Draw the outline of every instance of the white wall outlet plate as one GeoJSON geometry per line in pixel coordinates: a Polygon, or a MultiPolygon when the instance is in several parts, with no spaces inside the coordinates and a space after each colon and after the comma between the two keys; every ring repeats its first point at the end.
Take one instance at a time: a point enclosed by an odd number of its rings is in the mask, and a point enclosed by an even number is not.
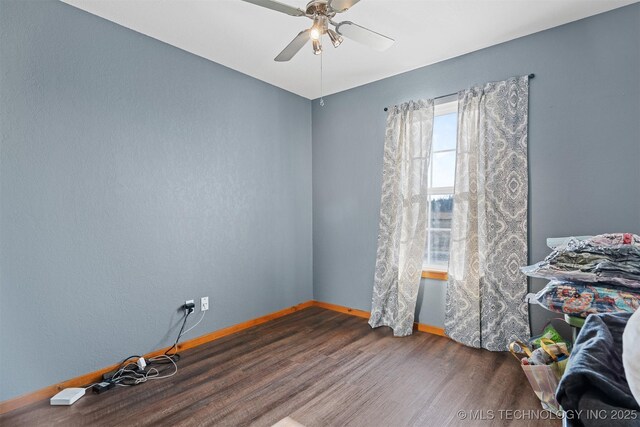
{"type": "Polygon", "coordinates": [[[85,388],[66,388],[58,393],[50,399],[50,404],[55,406],[56,405],[62,405],[67,406],[71,405],[79,399],[85,394],[85,388]]]}
{"type": "Polygon", "coordinates": [[[207,311],[209,308],[209,301],[208,297],[202,297],[201,300],[201,311],[207,311]]]}
{"type": "Polygon", "coordinates": [[[188,300],[185,302],[185,306],[189,304],[194,304],[194,308],[191,312],[195,311],[195,305],[194,300],[188,300]]]}

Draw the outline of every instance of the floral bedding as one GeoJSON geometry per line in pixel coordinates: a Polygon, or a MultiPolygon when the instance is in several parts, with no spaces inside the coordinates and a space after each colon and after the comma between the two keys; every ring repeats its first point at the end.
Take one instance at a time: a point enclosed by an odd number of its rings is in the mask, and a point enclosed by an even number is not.
{"type": "Polygon", "coordinates": [[[640,306],[640,294],[624,288],[604,287],[586,283],[561,280],[552,280],[546,287],[536,294],[535,298],[539,304],[550,310],[575,316],[585,317],[593,313],[626,312],[634,313],[640,306]]]}

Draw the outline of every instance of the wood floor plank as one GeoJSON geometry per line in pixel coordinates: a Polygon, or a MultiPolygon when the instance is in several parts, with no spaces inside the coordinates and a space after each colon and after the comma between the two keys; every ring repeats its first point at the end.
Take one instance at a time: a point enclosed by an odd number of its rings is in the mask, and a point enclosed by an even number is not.
{"type": "Polygon", "coordinates": [[[388,426],[481,425],[560,426],[559,420],[521,420],[499,419],[499,410],[539,411],[540,405],[516,361],[510,355],[465,347],[446,338],[419,332],[409,337],[395,338],[388,328],[370,329],[366,320],[316,307],[312,307],[183,352],[178,374],[166,380],[152,381],[136,387],[119,387],[101,395],[87,395],[70,407],[51,407],[45,400],[0,416],[0,424],[9,426],[34,425],[89,425],[270,426],[289,416],[307,427],[324,426],[388,426]],[[462,421],[457,414],[459,410],[494,412],[494,419],[462,421]]]}

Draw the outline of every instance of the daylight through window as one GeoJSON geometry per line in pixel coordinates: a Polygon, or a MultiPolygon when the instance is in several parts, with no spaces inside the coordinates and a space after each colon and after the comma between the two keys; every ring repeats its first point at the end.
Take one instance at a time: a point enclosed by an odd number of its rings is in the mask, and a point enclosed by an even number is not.
{"type": "Polygon", "coordinates": [[[448,266],[453,206],[453,194],[455,171],[455,165],[457,130],[457,101],[436,105],[435,112],[433,133],[432,154],[429,171],[430,176],[428,214],[427,222],[428,226],[427,242],[423,259],[423,271],[446,271],[448,266]]]}

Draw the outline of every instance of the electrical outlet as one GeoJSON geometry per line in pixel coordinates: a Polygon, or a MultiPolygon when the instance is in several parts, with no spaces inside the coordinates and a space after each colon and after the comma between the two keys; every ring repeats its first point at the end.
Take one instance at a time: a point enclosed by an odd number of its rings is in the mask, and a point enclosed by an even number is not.
{"type": "Polygon", "coordinates": [[[207,311],[209,308],[209,301],[208,296],[206,297],[202,297],[201,300],[201,311],[207,311]]]}
{"type": "Polygon", "coordinates": [[[189,313],[193,313],[194,310],[195,312],[195,305],[194,300],[188,300],[184,303],[186,304],[183,306],[185,310],[190,310],[189,313]],[[191,307],[192,308],[187,308],[187,307],[191,307]]]}

